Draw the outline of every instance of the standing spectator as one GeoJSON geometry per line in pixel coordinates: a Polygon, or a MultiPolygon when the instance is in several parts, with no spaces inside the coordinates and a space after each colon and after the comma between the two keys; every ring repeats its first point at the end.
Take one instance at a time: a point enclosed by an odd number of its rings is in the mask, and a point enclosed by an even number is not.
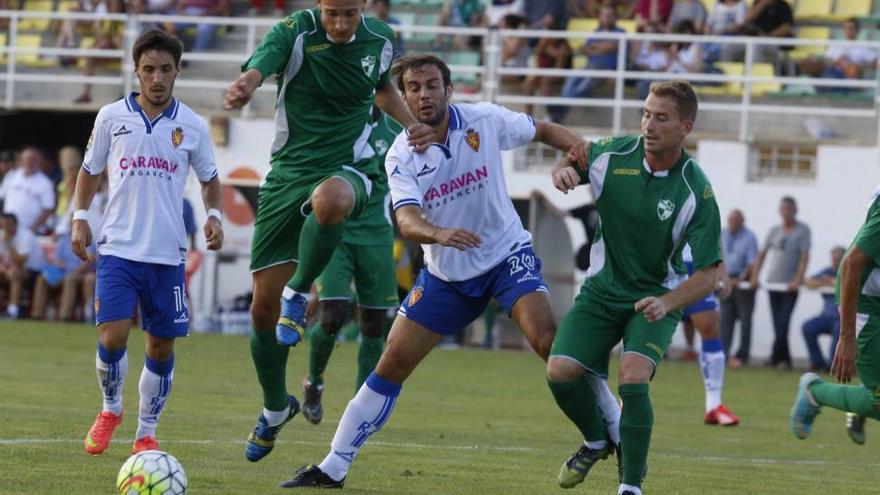
{"type": "MultiPolygon", "coordinates": [[[[370,7],[370,12],[378,19],[390,25],[400,25],[401,22],[390,14],[391,10],[390,0],[372,0],[370,7]]],[[[405,54],[405,46],[400,32],[395,31],[395,38],[393,46],[393,52],[392,59],[395,60],[401,57],[405,54]]]]}
{"type": "Polygon", "coordinates": [[[797,208],[796,201],[791,196],[786,196],[781,199],[779,208],[782,224],[775,226],[769,231],[764,245],[759,254],[750,280],[752,287],[757,287],[759,274],[768,253],[772,251],[774,255],[769,262],[769,273],[766,278],[767,283],[784,285],[785,289],[774,288],[768,291],[775,335],[771,358],[768,364],[775,367],[783,366],[790,369],[791,363],[788,341],[790,318],[797,300],[799,287],[803,282],[811,245],[811,233],[808,226],[796,220],[797,208]]]}
{"type": "MultiPolygon", "coordinates": [[[[485,19],[483,5],[479,0],[446,0],[440,15],[438,23],[441,26],[466,27],[481,27],[485,25],[485,19]]],[[[479,49],[482,41],[480,36],[458,35],[453,35],[453,48],[456,50],[479,49]]],[[[441,34],[437,36],[437,45],[442,46],[443,39],[449,36],[441,34]]]]}
{"type": "MultiPolygon", "coordinates": [[[[618,41],[611,39],[588,39],[580,48],[580,52],[589,57],[585,69],[598,70],[613,70],[617,68],[618,52],[618,41]]],[[[575,76],[566,79],[561,92],[561,97],[576,98],[589,96],[592,91],[603,79],[575,76]]],[[[620,33],[625,31],[616,25],[617,19],[615,9],[610,6],[603,6],[600,12],[599,25],[595,32],[620,33]]],[[[563,123],[571,107],[554,105],[547,107],[552,119],[555,123],[563,123]]]]}
{"type": "Polygon", "coordinates": [[[15,215],[18,225],[37,233],[45,224],[52,214],[55,204],[55,187],[50,179],[39,169],[43,154],[37,147],[28,146],[21,151],[18,157],[18,167],[6,174],[0,188],[0,196],[4,201],[3,213],[11,213],[15,215]]]}
{"type": "MultiPolygon", "coordinates": [[[[734,34],[764,37],[777,37],[784,38],[793,36],[794,20],[792,10],[789,4],[784,0],[755,0],[751,7],[747,12],[745,24],[734,34]]],[[[778,45],[755,45],[755,61],[775,63],[779,49],[778,45]]],[[[726,61],[742,60],[746,46],[742,44],[727,44],[722,47],[721,58],[726,61]]]]}
{"type": "Polygon", "coordinates": [[[729,365],[735,369],[748,364],[750,356],[752,318],[755,302],[755,290],[751,288],[743,288],[739,283],[749,280],[757,256],[758,246],[756,236],[744,226],[744,216],[740,210],[734,209],[728,215],[726,228],[722,230],[722,240],[728,280],[724,281],[732,288],[730,296],[722,300],[720,308],[722,340],[725,354],[730,356],[729,365]],[[739,349],[734,355],[731,351],[734,331],[737,319],[740,323],[740,332],[739,349]]]}
{"type": "Polygon", "coordinates": [[[666,24],[666,32],[673,32],[679,26],[681,22],[688,20],[692,22],[695,29],[695,33],[703,33],[708,15],[702,0],[676,0],[674,4],[666,24]]]}
{"type": "Polygon", "coordinates": [[[640,27],[649,24],[657,24],[665,26],[671,13],[673,5],[673,0],[636,0],[633,4],[627,16],[629,18],[634,18],[640,27]]]}
{"type": "MultiPolygon", "coordinates": [[[[525,0],[524,7],[524,13],[527,20],[527,28],[539,30],[563,30],[567,28],[568,18],[566,0],[525,0]]],[[[571,68],[571,51],[566,39],[562,38],[542,38],[538,40],[532,39],[528,43],[533,47],[539,68],[571,68]]],[[[531,96],[537,91],[542,96],[554,96],[554,82],[557,78],[542,76],[528,76],[524,82],[523,92],[527,96],[531,96]]],[[[531,104],[526,104],[525,114],[533,115],[533,108],[531,104]]]]}
{"type": "MultiPolygon", "coordinates": [[[[229,0],[180,0],[178,6],[178,14],[190,16],[227,16],[229,11],[229,0]]],[[[213,24],[193,22],[193,23],[174,24],[174,31],[180,33],[194,26],[196,29],[196,36],[190,51],[199,52],[207,51],[213,45],[215,34],[219,26],[218,24],[213,24]]]]}
{"type": "MultiPolygon", "coordinates": [[[[820,314],[804,322],[802,330],[809,354],[811,371],[826,372],[830,370],[838,340],[840,324],[839,315],[834,293],[826,291],[822,293],[823,303],[823,309],[820,314]],[[831,335],[832,339],[827,361],[823,356],[818,343],[818,337],[824,334],[831,335]]],[[[818,272],[805,280],[804,285],[809,288],[816,289],[830,289],[835,287],[837,273],[846,250],[845,248],[839,246],[831,249],[831,265],[818,272]]]]}
{"type": "MultiPolygon", "coordinates": [[[[56,201],[55,215],[59,220],[59,225],[63,223],[61,219],[68,213],[69,208],[69,204],[74,192],[77,175],[82,163],[82,154],[78,148],[74,146],[65,146],[58,152],[58,159],[62,174],[62,179],[59,183],[56,189],[56,201]]],[[[67,222],[71,221],[68,217],[67,222]]]]}
{"type": "Polygon", "coordinates": [[[3,213],[0,225],[0,265],[0,281],[9,285],[8,302],[5,317],[16,320],[19,316],[19,307],[23,286],[34,277],[34,274],[42,268],[40,249],[35,235],[31,230],[20,225],[13,213],[3,213]]]}

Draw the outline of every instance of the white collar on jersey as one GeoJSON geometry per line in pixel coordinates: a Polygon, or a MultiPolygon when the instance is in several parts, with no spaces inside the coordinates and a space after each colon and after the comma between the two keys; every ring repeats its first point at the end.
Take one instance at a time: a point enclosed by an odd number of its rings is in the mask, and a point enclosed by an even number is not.
{"type": "Polygon", "coordinates": [[[466,127],[466,125],[459,111],[455,105],[449,104],[446,111],[449,113],[449,124],[445,143],[432,143],[433,146],[436,146],[442,150],[447,159],[451,158],[451,150],[449,142],[451,134],[454,131],[460,130],[466,127]]]}
{"type": "Polygon", "coordinates": [[[347,42],[343,43],[342,44],[338,43],[331,38],[330,34],[325,32],[326,39],[335,45],[346,45],[352,43],[356,38],[356,31],[352,36],[347,42]]]}
{"type": "Polygon", "coordinates": [[[652,170],[648,163],[646,159],[643,158],[643,167],[647,172],[655,177],[667,177],[669,174],[669,170],[656,171],[656,172],[652,170]]]}
{"type": "Polygon", "coordinates": [[[173,120],[175,119],[180,105],[179,100],[173,97],[170,105],[152,121],[150,121],[146,114],[138,103],[136,97],[140,94],[136,92],[132,92],[125,100],[126,105],[130,111],[140,114],[149,133],[151,133],[152,129],[161,119],[163,117],[173,120]]]}

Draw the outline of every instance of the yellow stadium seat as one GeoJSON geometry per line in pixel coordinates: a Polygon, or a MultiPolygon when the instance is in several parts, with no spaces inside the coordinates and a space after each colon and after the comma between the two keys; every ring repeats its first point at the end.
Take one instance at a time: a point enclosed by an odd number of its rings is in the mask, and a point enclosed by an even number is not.
{"type": "MultiPolygon", "coordinates": [[[[742,95],[742,83],[735,81],[733,82],[727,82],[719,86],[698,86],[698,91],[703,94],[712,95],[727,94],[737,96],[742,95]]],[[[744,72],[743,64],[738,62],[716,62],[715,66],[723,71],[725,75],[732,76],[742,76],[744,72]]]]}
{"type": "MultiPolygon", "coordinates": [[[[54,58],[48,59],[41,58],[37,53],[28,52],[30,53],[16,53],[16,63],[34,67],[51,67],[56,65],[56,61],[54,58]]],[[[38,35],[19,34],[17,38],[16,48],[39,48],[42,43],[42,37],[38,35]]]]}
{"type": "Polygon", "coordinates": [[[598,28],[599,24],[598,19],[592,18],[573,18],[569,20],[566,31],[579,33],[568,37],[568,42],[572,50],[575,51],[579,50],[585,42],[586,35],[581,32],[593,32],[598,28]]]}
{"type": "MultiPolygon", "coordinates": [[[[7,37],[5,33],[0,33],[0,47],[4,48],[5,50],[7,42],[7,37]]],[[[6,56],[5,52],[1,53],[0,54],[0,65],[5,65],[6,63],[6,56]]]]}
{"type": "Polygon", "coordinates": [[[832,4],[832,0],[798,0],[796,7],[794,10],[794,16],[796,20],[807,19],[815,19],[826,18],[831,14],[832,4]]]}
{"type": "MultiPolygon", "coordinates": [[[[19,22],[19,31],[45,31],[49,25],[49,18],[22,18],[19,22]]],[[[43,12],[48,13],[53,11],[53,0],[27,0],[23,6],[23,10],[30,12],[43,12]]]]}
{"type": "MultiPolygon", "coordinates": [[[[751,96],[762,96],[768,93],[777,92],[781,90],[781,84],[773,82],[759,82],[751,84],[751,96]]],[[[733,76],[743,76],[745,73],[744,64],[737,62],[718,62],[714,65],[723,71],[726,75],[733,76]]],[[[752,65],[752,77],[775,77],[774,66],[768,63],[756,63],[752,65]]],[[[743,92],[743,83],[738,81],[733,81],[721,86],[726,94],[733,96],[742,96],[743,92]]],[[[705,89],[701,88],[700,92],[704,94],[718,94],[717,88],[710,87],[705,89]]]]}
{"type": "Polygon", "coordinates": [[[851,17],[866,17],[871,15],[872,0],[837,0],[832,17],[839,20],[845,19],[851,17]]]}
{"type": "MultiPolygon", "coordinates": [[[[762,96],[767,94],[781,91],[782,87],[781,84],[774,82],[757,82],[751,84],[751,92],[752,96],[762,96]]],[[[773,64],[767,63],[756,63],[752,65],[752,76],[757,77],[767,77],[771,78],[775,77],[775,72],[773,64]]]]}
{"type": "MultiPolygon", "coordinates": [[[[795,36],[799,39],[818,40],[828,40],[830,37],[830,28],[823,26],[807,26],[798,28],[795,36]]],[[[807,45],[797,46],[789,53],[789,57],[794,60],[799,60],[813,56],[820,56],[826,51],[826,45],[818,44],[816,45],[807,45]]]]}
{"type": "Polygon", "coordinates": [[[75,0],[59,0],[56,11],[61,12],[69,12],[73,10],[77,7],[78,2],[75,0]]]}
{"type": "Polygon", "coordinates": [[[707,12],[707,13],[711,13],[712,10],[716,2],[716,0],[702,0],[702,2],[707,12]]]}
{"type": "Polygon", "coordinates": [[[636,32],[637,25],[636,20],[630,19],[617,20],[617,26],[622,29],[627,33],[631,34],[636,32]]]}

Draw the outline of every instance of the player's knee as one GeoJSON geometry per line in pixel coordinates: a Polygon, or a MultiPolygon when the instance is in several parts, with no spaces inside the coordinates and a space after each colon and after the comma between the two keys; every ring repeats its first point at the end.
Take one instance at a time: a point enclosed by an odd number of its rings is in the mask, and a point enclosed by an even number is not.
{"type": "Polygon", "coordinates": [[[151,336],[147,338],[146,352],[147,356],[154,361],[166,361],[170,359],[173,352],[174,338],[159,338],[151,336]]]}
{"type": "Polygon", "coordinates": [[[563,383],[572,381],[583,376],[586,370],[577,363],[567,359],[551,358],[548,362],[546,375],[549,381],[556,383],[563,383]]]}
{"type": "Polygon", "coordinates": [[[360,328],[363,336],[370,338],[377,338],[382,336],[382,334],[385,318],[385,310],[374,310],[361,308],[360,328]]]}
{"type": "Polygon", "coordinates": [[[274,329],[280,307],[278,302],[257,300],[255,297],[251,307],[251,316],[253,324],[255,330],[265,330],[274,329]]]}
{"type": "Polygon", "coordinates": [[[352,190],[350,185],[346,183],[344,179],[338,178],[332,178],[319,186],[313,193],[311,199],[311,205],[319,224],[330,225],[341,223],[346,218],[353,208],[354,202],[352,190]]]}
{"type": "Polygon", "coordinates": [[[634,368],[626,369],[622,367],[619,373],[619,384],[631,384],[646,383],[650,382],[652,372],[641,368],[634,368]]]}

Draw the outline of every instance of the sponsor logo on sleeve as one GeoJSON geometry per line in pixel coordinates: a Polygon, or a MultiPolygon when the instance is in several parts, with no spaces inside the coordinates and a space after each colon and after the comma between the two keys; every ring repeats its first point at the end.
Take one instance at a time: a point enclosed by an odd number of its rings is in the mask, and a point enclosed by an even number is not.
{"type": "Polygon", "coordinates": [[[428,175],[436,171],[437,167],[430,167],[426,164],[424,164],[422,169],[418,172],[417,177],[424,177],[422,176],[428,175]]]}
{"type": "Polygon", "coordinates": [[[125,125],[123,124],[117,131],[112,134],[113,137],[119,137],[125,135],[131,134],[132,132],[133,131],[127,129],[125,125]]]}

